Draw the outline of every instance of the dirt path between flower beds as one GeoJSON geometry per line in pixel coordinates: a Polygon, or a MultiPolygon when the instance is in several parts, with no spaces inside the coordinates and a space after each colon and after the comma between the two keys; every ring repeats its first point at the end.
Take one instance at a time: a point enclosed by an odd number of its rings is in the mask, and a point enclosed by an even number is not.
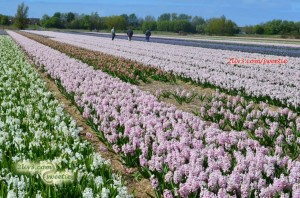
{"type": "MultiPolygon", "coordinates": [[[[128,188],[128,192],[134,195],[134,197],[138,198],[155,197],[155,194],[149,180],[143,178],[138,181],[132,176],[132,171],[137,172],[137,170],[132,169],[128,169],[123,165],[120,157],[115,153],[111,151],[107,150],[105,144],[98,139],[96,134],[91,127],[86,124],[85,120],[82,116],[78,109],[72,104],[70,100],[65,97],[59,90],[58,87],[54,81],[49,79],[46,74],[38,70],[35,65],[35,69],[46,84],[48,89],[54,96],[58,100],[60,104],[63,104],[65,111],[72,116],[73,119],[76,120],[77,126],[84,128],[80,133],[80,137],[90,142],[93,146],[96,152],[100,153],[102,157],[111,161],[111,166],[113,171],[122,175],[122,179],[126,182],[125,184],[128,188]],[[93,134],[93,138],[87,138],[86,133],[90,133],[93,134]]],[[[30,59],[29,61],[33,66],[34,64],[30,59]]]]}

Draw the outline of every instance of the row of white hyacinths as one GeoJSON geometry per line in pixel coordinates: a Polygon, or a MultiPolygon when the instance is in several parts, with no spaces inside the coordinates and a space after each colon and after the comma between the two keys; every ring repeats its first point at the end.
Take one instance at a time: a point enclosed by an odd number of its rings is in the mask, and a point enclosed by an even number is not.
{"type": "Polygon", "coordinates": [[[227,50],[209,49],[197,47],[191,47],[153,43],[149,43],[146,45],[142,42],[128,42],[125,40],[119,40],[112,44],[108,38],[69,34],[64,33],[35,31],[29,31],[34,33],[52,37],[53,40],[97,51],[134,60],[160,68],[166,71],[172,71],[173,73],[185,78],[189,78],[197,83],[208,84],[231,91],[241,91],[248,95],[255,97],[262,97],[266,100],[275,100],[281,103],[295,108],[299,107],[300,101],[300,59],[292,57],[283,57],[253,53],[240,52],[227,50]],[[237,63],[236,65],[228,63],[231,58],[248,60],[259,59],[278,59],[287,60],[287,64],[249,64],[237,63]]]}
{"type": "Polygon", "coordinates": [[[79,138],[79,133],[82,129],[76,126],[76,121],[64,112],[63,108],[47,89],[45,84],[39,77],[33,66],[29,64],[24,55],[15,43],[7,36],[0,36],[0,104],[0,175],[0,197],[109,197],[129,197],[127,190],[119,176],[112,173],[110,166],[110,162],[102,158],[99,154],[94,152],[92,145],[88,142],[79,138]],[[27,163],[31,164],[44,162],[54,164],[59,172],[68,171],[73,175],[73,179],[66,183],[60,183],[58,180],[55,186],[53,183],[45,183],[39,172],[19,173],[17,169],[17,163],[27,163]]]}

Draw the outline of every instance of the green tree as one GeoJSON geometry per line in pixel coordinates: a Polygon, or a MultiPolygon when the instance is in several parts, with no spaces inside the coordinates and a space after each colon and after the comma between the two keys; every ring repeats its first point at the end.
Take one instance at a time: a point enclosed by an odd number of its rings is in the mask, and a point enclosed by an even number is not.
{"type": "Polygon", "coordinates": [[[142,31],[145,32],[146,30],[150,30],[153,31],[157,29],[157,25],[156,21],[144,21],[142,25],[142,31]]]}
{"type": "Polygon", "coordinates": [[[196,28],[196,32],[202,34],[204,34],[206,31],[206,24],[202,24],[204,25],[197,25],[196,28]]]}
{"type": "MultiPolygon", "coordinates": [[[[47,15],[43,15],[42,19],[41,20],[41,25],[46,28],[65,28],[65,27],[63,16],[65,15],[58,12],[57,12],[51,17],[50,17],[47,15]]],[[[66,20],[65,23],[67,23],[66,20]]]]}
{"type": "Polygon", "coordinates": [[[28,18],[27,18],[29,7],[27,6],[25,6],[24,2],[20,5],[18,5],[17,13],[16,14],[14,20],[14,24],[17,28],[22,29],[26,28],[28,24],[28,18]]]}
{"type": "Polygon", "coordinates": [[[129,15],[128,18],[128,25],[134,28],[137,28],[138,24],[139,25],[137,16],[133,13],[129,15]]]}
{"type": "Polygon", "coordinates": [[[193,18],[192,17],[186,14],[180,14],[177,18],[177,20],[184,20],[189,21],[193,18]]]}
{"type": "Polygon", "coordinates": [[[159,16],[157,21],[170,21],[171,19],[171,14],[169,13],[165,13],[159,16]]]}
{"type": "Polygon", "coordinates": [[[194,17],[193,17],[191,22],[193,26],[197,27],[195,26],[200,25],[206,24],[205,23],[205,21],[203,17],[196,16],[194,17]]]}
{"type": "Polygon", "coordinates": [[[158,21],[157,24],[157,30],[160,31],[170,31],[170,21],[158,21]]]}
{"type": "Polygon", "coordinates": [[[280,28],[282,24],[282,20],[271,20],[273,21],[269,21],[263,25],[264,27],[264,33],[267,34],[271,35],[274,34],[278,34],[280,33],[280,29],[282,28],[280,28]]]}
{"type": "Polygon", "coordinates": [[[43,15],[40,22],[43,27],[48,28],[49,28],[49,23],[48,25],[50,17],[49,16],[45,14],[46,15],[43,15]]]}
{"type": "Polygon", "coordinates": [[[178,33],[179,32],[192,32],[192,28],[191,23],[185,20],[179,20],[175,21],[172,21],[173,27],[173,31],[178,33]]]}
{"type": "Polygon", "coordinates": [[[9,25],[9,17],[4,15],[0,15],[0,25],[9,25]]]}
{"type": "Polygon", "coordinates": [[[55,16],[51,17],[48,21],[48,25],[47,23],[48,27],[53,28],[62,28],[62,27],[61,23],[60,18],[59,18],[55,16]]]}
{"type": "Polygon", "coordinates": [[[299,35],[300,33],[300,21],[298,22],[296,22],[295,25],[295,30],[299,35]]]}
{"type": "Polygon", "coordinates": [[[219,18],[213,18],[208,20],[206,28],[206,30],[208,34],[221,35],[232,35],[236,33],[238,33],[238,28],[236,24],[232,21],[231,20],[227,20],[225,16],[223,16],[219,18]]]}
{"type": "Polygon", "coordinates": [[[69,12],[68,14],[67,12],[67,18],[66,16],[67,19],[68,24],[69,23],[74,20],[75,20],[75,14],[71,12],[69,12]]]}
{"type": "Polygon", "coordinates": [[[195,32],[200,33],[204,33],[204,30],[206,22],[205,21],[203,17],[196,16],[192,18],[191,24],[195,32]]]}
{"type": "Polygon", "coordinates": [[[71,21],[68,25],[68,28],[75,29],[83,29],[82,24],[81,26],[81,21],[80,17],[76,18],[75,16],[75,19],[71,21]]]}
{"type": "Polygon", "coordinates": [[[264,34],[265,30],[263,26],[264,25],[255,25],[253,29],[254,33],[257,34],[264,34]]]}
{"type": "Polygon", "coordinates": [[[155,21],[155,17],[150,15],[148,15],[146,16],[144,21],[155,21]]]}
{"type": "Polygon", "coordinates": [[[107,27],[110,28],[115,27],[115,29],[120,30],[125,30],[127,25],[127,23],[124,17],[120,16],[111,16],[106,18],[106,22],[105,22],[107,27]]]}
{"type": "Polygon", "coordinates": [[[124,18],[126,22],[127,23],[128,23],[129,17],[127,14],[121,14],[120,16],[124,18]]]}
{"type": "Polygon", "coordinates": [[[62,15],[63,14],[59,12],[55,12],[53,16],[54,17],[56,17],[60,19],[62,15]]]}
{"type": "Polygon", "coordinates": [[[98,29],[98,30],[104,27],[104,26],[98,13],[99,12],[92,12],[90,16],[90,21],[92,29],[98,29]]]}
{"type": "Polygon", "coordinates": [[[294,22],[285,20],[283,21],[282,22],[280,28],[280,34],[283,34],[290,33],[295,29],[295,25],[294,22]]]}
{"type": "Polygon", "coordinates": [[[248,25],[249,26],[245,26],[241,29],[247,34],[254,34],[254,26],[250,26],[248,25]]]}
{"type": "Polygon", "coordinates": [[[90,15],[84,15],[81,21],[81,26],[85,29],[92,30],[92,24],[90,19],[90,15]]]}
{"type": "Polygon", "coordinates": [[[178,20],[178,18],[177,13],[172,13],[171,16],[170,20],[173,21],[178,20]]]}

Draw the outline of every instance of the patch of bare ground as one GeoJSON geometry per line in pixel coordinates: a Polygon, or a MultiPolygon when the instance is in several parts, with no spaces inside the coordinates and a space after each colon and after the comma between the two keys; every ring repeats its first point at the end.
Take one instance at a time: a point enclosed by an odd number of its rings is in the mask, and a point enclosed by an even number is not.
{"type": "MultiPolygon", "coordinates": [[[[72,104],[72,102],[68,99],[59,91],[58,87],[54,81],[48,78],[47,74],[41,71],[35,67],[35,69],[39,74],[46,84],[48,89],[61,104],[63,104],[65,112],[69,114],[75,119],[78,126],[83,128],[82,132],[80,133],[80,137],[90,142],[93,146],[96,152],[100,153],[102,157],[111,161],[112,170],[116,173],[120,174],[125,182],[125,184],[128,188],[129,193],[131,193],[137,198],[155,197],[155,194],[149,180],[144,178],[136,180],[132,174],[137,173],[137,169],[129,169],[125,167],[122,163],[121,159],[115,152],[108,150],[104,143],[100,141],[93,129],[88,125],[83,117],[77,107],[72,104]],[[93,134],[93,138],[88,138],[85,133],[89,133],[93,134]]],[[[33,61],[29,60],[33,66],[33,61]]]]}
{"type": "MultiPolygon", "coordinates": [[[[205,88],[190,83],[184,82],[180,80],[176,80],[176,84],[172,83],[168,83],[159,81],[151,81],[151,83],[142,83],[142,81],[138,87],[138,88],[144,91],[147,91],[154,95],[156,95],[156,91],[161,90],[174,92],[174,90],[178,89],[183,90],[187,90],[185,91],[190,92],[197,93],[199,97],[200,96],[210,96],[216,92],[216,90],[214,89],[209,88],[205,88]]],[[[177,108],[186,112],[191,112],[191,113],[196,110],[200,109],[201,106],[205,105],[205,101],[202,101],[196,97],[189,103],[182,103],[181,105],[176,101],[174,97],[166,98],[161,97],[160,100],[161,101],[175,105],[177,108]]]]}
{"type": "MultiPolygon", "coordinates": [[[[197,94],[197,96],[206,96],[206,98],[216,93],[216,89],[210,88],[205,88],[201,86],[193,84],[189,82],[185,82],[177,79],[176,84],[172,83],[168,83],[159,81],[151,81],[151,83],[145,83],[141,82],[137,85],[139,89],[150,92],[151,94],[156,95],[157,90],[169,91],[174,92],[174,90],[178,89],[185,90],[188,92],[192,92],[197,94]]],[[[207,99],[201,100],[197,97],[196,97],[189,103],[184,103],[180,104],[176,101],[174,97],[167,98],[161,97],[160,96],[160,101],[161,101],[175,105],[178,109],[183,110],[183,111],[192,113],[204,106],[208,103],[207,99]]],[[[268,104],[268,107],[273,111],[279,111],[280,107],[268,104]]],[[[254,105],[258,108],[259,104],[254,105]]],[[[231,95],[223,93],[227,96],[231,95]]]]}

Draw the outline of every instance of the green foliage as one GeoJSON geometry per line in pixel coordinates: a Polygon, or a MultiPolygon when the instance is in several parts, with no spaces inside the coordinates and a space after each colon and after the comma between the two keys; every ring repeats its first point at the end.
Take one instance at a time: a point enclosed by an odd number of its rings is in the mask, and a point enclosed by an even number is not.
{"type": "Polygon", "coordinates": [[[157,24],[157,30],[160,31],[165,31],[180,32],[194,32],[194,30],[192,26],[191,22],[184,20],[177,20],[173,21],[158,21],[157,24]]]}
{"type": "Polygon", "coordinates": [[[178,32],[195,32],[195,26],[193,26],[191,22],[190,22],[192,18],[191,16],[184,14],[177,15],[177,13],[166,13],[159,16],[157,22],[157,30],[160,31],[167,31],[178,32]]]}
{"type": "Polygon", "coordinates": [[[253,30],[254,28],[254,33],[257,34],[264,34],[264,27],[261,25],[258,25],[254,26],[253,30]]]}
{"type": "Polygon", "coordinates": [[[202,24],[204,25],[197,25],[195,29],[197,33],[203,34],[204,33],[205,33],[206,24],[202,24]]]}
{"type": "Polygon", "coordinates": [[[171,19],[171,14],[169,13],[165,13],[163,14],[162,14],[158,17],[157,21],[170,21],[171,19]]]}
{"type": "Polygon", "coordinates": [[[145,21],[155,21],[155,17],[150,15],[147,15],[144,20],[145,21]]]}
{"type": "MultiPolygon", "coordinates": [[[[125,19],[126,23],[126,29],[131,29],[135,30],[136,29],[140,29],[142,24],[144,20],[145,19],[139,18],[137,17],[135,13],[133,13],[129,15],[125,14],[119,15],[121,16],[125,19]]],[[[151,21],[151,18],[150,19],[151,21]]]]}
{"type": "Polygon", "coordinates": [[[180,20],[176,21],[172,21],[173,29],[173,31],[178,33],[179,32],[183,31],[184,32],[192,32],[192,27],[191,23],[185,20],[180,20]]]}
{"type": "Polygon", "coordinates": [[[101,18],[97,12],[92,12],[89,19],[90,19],[90,28],[91,30],[98,29],[96,30],[103,29],[105,28],[104,20],[101,18]]]}
{"type": "Polygon", "coordinates": [[[43,15],[40,22],[43,27],[46,27],[47,23],[47,21],[51,18],[46,14],[44,15],[43,15]]]}
{"type": "Polygon", "coordinates": [[[156,21],[144,21],[142,25],[142,31],[145,32],[146,30],[150,30],[153,31],[157,29],[157,25],[156,21]]]}
{"type": "Polygon", "coordinates": [[[28,23],[28,19],[27,17],[29,8],[27,5],[26,8],[24,3],[20,4],[22,5],[18,5],[17,13],[16,14],[14,19],[14,23],[15,27],[20,28],[18,29],[23,29],[27,27],[28,23]]]}
{"type": "Polygon", "coordinates": [[[75,20],[75,14],[71,12],[67,13],[66,19],[67,17],[67,22],[69,23],[74,20],[75,20]]]}
{"type": "Polygon", "coordinates": [[[62,14],[58,12],[57,12],[51,17],[47,16],[49,15],[44,15],[41,20],[41,25],[46,28],[62,28],[64,27],[62,21],[62,14]]]}
{"type": "Polygon", "coordinates": [[[198,26],[199,25],[204,25],[206,23],[203,17],[197,16],[193,17],[193,18],[191,22],[194,27],[198,26]]]}
{"type": "Polygon", "coordinates": [[[125,30],[127,25],[127,23],[124,17],[120,16],[111,16],[107,18],[106,18],[105,22],[106,26],[110,29],[110,28],[115,27],[115,29],[120,30],[125,30]]]}
{"type": "Polygon", "coordinates": [[[0,13],[0,25],[9,25],[10,21],[9,23],[9,17],[8,16],[2,15],[0,13]]]}
{"type": "Polygon", "coordinates": [[[128,25],[132,27],[136,27],[134,28],[138,27],[139,23],[137,16],[133,13],[129,15],[128,18],[128,25]]]}
{"type": "Polygon", "coordinates": [[[189,15],[183,14],[180,14],[177,18],[176,20],[184,20],[189,21],[193,18],[189,15]]]}
{"type": "Polygon", "coordinates": [[[270,21],[264,24],[265,34],[279,34],[281,27],[281,25],[282,21],[280,20],[272,20],[274,21],[270,21]]]}
{"type": "Polygon", "coordinates": [[[55,17],[54,16],[50,18],[47,17],[49,16],[45,16],[42,18],[49,18],[47,19],[42,19],[41,22],[42,26],[46,28],[61,28],[63,27],[61,22],[60,19],[61,18],[55,17]]]}
{"type": "Polygon", "coordinates": [[[269,21],[268,22],[260,24],[253,26],[246,26],[242,29],[248,34],[257,34],[276,35],[283,35],[283,37],[286,36],[294,36],[295,38],[299,37],[300,33],[300,22],[296,22],[284,20],[277,20],[279,19],[275,20],[269,21]]]}
{"type": "Polygon", "coordinates": [[[252,26],[246,26],[241,29],[247,34],[254,34],[254,27],[252,26]]]}
{"type": "Polygon", "coordinates": [[[236,33],[238,33],[238,28],[236,24],[232,21],[231,20],[227,20],[225,16],[223,16],[219,18],[213,18],[209,20],[208,19],[206,30],[208,34],[213,35],[233,35],[236,33]]]}
{"type": "Polygon", "coordinates": [[[157,24],[157,30],[160,31],[170,31],[170,21],[158,21],[157,24]]]}
{"type": "Polygon", "coordinates": [[[75,13],[70,12],[68,13],[63,13],[57,12],[51,17],[47,15],[44,15],[41,20],[41,25],[46,28],[61,28],[82,29],[87,29],[92,30],[97,29],[97,30],[105,28],[104,19],[99,16],[97,12],[93,12],[89,15],[79,15],[75,13]]]}

